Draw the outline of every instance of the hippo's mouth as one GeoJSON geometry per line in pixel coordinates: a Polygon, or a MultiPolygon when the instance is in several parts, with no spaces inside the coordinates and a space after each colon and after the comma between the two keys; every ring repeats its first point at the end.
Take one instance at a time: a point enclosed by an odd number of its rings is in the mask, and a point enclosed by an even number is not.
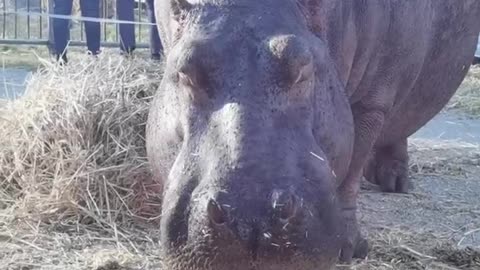
{"type": "Polygon", "coordinates": [[[323,270],[331,270],[337,262],[339,249],[339,237],[322,234],[316,235],[303,234],[307,240],[288,238],[295,234],[289,231],[282,235],[272,230],[272,234],[256,231],[257,239],[246,242],[235,233],[228,229],[223,230],[218,228],[214,229],[201,229],[201,233],[190,231],[191,239],[187,240],[183,245],[170,249],[163,250],[163,258],[166,269],[177,270],[191,269],[200,270],[323,270]],[[317,242],[324,242],[323,246],[317,242]]]}
{"type": "Polygon", "coordinates": [[[164,261],[165,269],[178,270],[245,270],[295,270],[299,269],[304,270],[332,270],[338,258],[334,257],[326,257],[325,254],[307,255],[300,253],[296,253],[286,256],[281,252],[267,256],[257,256],[253,257],[248,251],[239,249],[235,252],[220,252],[221,248],[217,248],[218,252],[205,251],[209,249],[205,247],[197,247],[188,251],[185,249],[181,253],[171,256],[164,257],[164,261]]]}

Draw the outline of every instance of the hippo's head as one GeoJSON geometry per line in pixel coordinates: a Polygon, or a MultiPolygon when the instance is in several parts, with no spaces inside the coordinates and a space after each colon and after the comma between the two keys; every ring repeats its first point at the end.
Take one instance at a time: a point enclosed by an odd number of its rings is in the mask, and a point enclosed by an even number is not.
{"type": "Polygon", "coordinates": [[[158,178],[164,182],[164,197],[161,223],[163,254],[167,269],[178,270],[246,270],[250,269],[305,270],[329,269],[336,261],[342,240],[343,221],[340,217],[335,190],[337,186],[336,176],[343,177],[352,151],[351,136],[351,120],[344,108],[348,106],[324,44],[310,33],[305,16],[294,1],[224,0],[173,0],[158,2],[157,13],[161,35],[166,51],[165,75],[149,116],[147,144],[151,164],[158,178]]]}

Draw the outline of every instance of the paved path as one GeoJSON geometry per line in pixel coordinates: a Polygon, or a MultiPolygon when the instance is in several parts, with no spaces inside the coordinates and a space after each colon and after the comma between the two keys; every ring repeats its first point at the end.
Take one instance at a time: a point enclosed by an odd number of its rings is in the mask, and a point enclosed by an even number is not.
{"type": "Polygon", "coordinates": [[[22,94],[25,88],[25,81],[31,73],[29,70],[17,68],[7,68],[5,69],[0,69],[0,99],[4,99],[9,98],[9,99],[14,98],[22,94]]]}

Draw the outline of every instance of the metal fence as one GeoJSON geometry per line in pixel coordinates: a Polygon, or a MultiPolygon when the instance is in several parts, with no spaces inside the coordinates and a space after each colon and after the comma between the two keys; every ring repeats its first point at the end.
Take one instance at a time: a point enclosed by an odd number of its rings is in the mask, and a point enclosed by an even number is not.
{"type": "MultiPolygon", "coordinates": [[[[53,18],[49,18],[47,15],[53,13],[53,0],[0,0],[0,44],[23,45],[44,45],[51,46],[54,42],[53,38],[52,23],[53,18]]],[[[101,47],[119,47],[119,37],[118,24],[116,23],[101,21],[101,47]]],[[[84,25],[82,21],[70,20],[70,41],[69,46],[86,46],[85,40],[84,25]]],[[[116,18],[116,0],[100,0],[100,18],[107,19],[116,18]]],[[[147,25],[135,24],[136,48],[148,48],[148,36],[149,30],[147,25]]],[[[144,0],[135,0],[135,22],[148,22],[147,8],[144,0]]],[[[72,11],[72,16],[80,16],[78,0],[74,0],[74,5],[72,11]]]]}

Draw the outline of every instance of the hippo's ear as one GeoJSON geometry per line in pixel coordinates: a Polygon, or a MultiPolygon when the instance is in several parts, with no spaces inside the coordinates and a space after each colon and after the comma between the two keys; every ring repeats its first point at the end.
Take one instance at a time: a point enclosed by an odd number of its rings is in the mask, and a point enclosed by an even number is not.
{"type": "Polygon", "coordinates": [[[284,73],[285,82],[289,84],[297,84],[311,77],[313,73],[313,57],[306,43],[299,38],[293,35],[279,35],[271,38],[268,45],[272,54],[279,62],[284,73]]]}
{"type": "Polygon", "coordinates": [[[176,18],[176,19],[180,17],[182,13],[187,12],[194,6],[186,0],[171,0],[171,7],[174,18],[176,18]]]}

